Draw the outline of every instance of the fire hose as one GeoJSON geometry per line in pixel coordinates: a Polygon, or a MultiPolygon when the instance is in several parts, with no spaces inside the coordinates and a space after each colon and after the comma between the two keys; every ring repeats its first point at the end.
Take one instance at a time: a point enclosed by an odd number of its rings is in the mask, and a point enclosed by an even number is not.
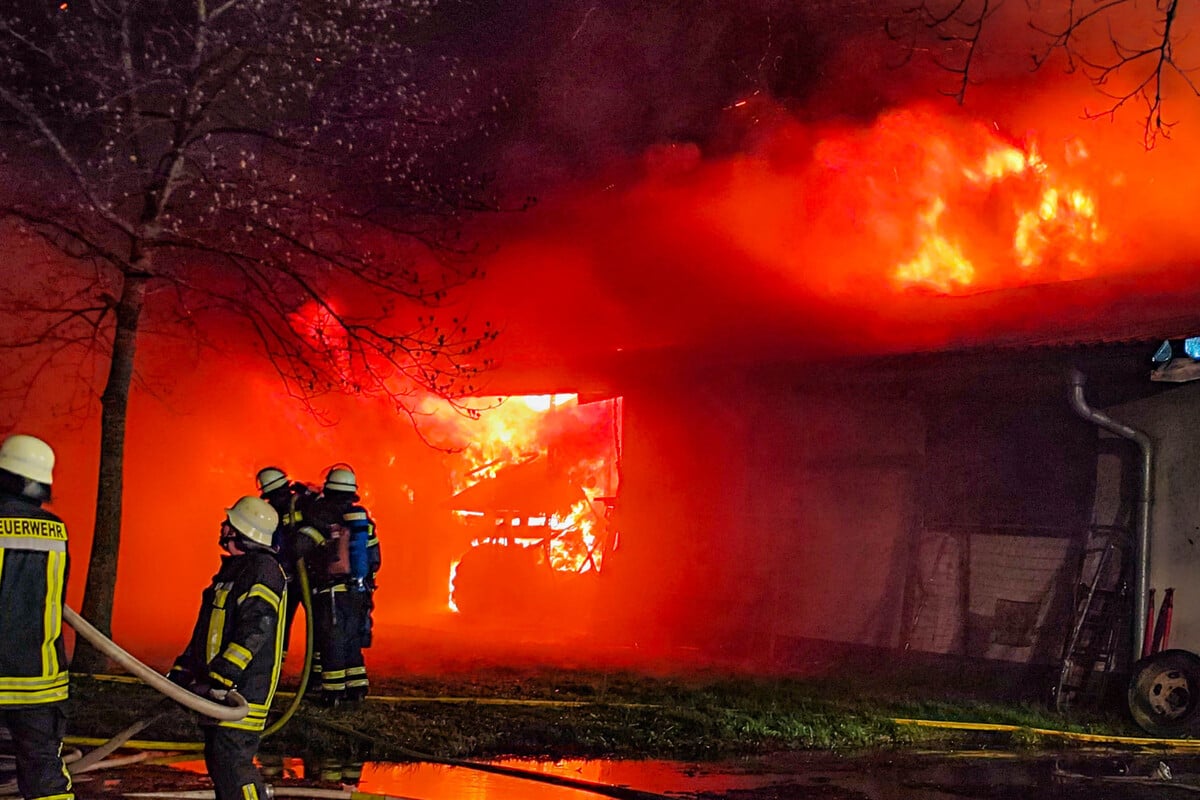
{"type": "Polygon", "coordinates": [[[301,592],[301,603],[305,612],[305,657],[298,687],[289,706],[279,718],[264,730],[263,737],[271,736],[284,726],[297,710],[305,694],[312,671],[314,634],[311,607],[311,590],[305,562],[301,557],[296,563],[296,572],[301,592]]]}
{"type": "MultiPolygon", "coordinates": [[[[228,694],[234,705],[225,705],[206,700],[175,684],[131,655],[68,607],[64,606],[63,619],[105,655],[166,697],[156,713],[134,723],[84,756],[70,759],[72,777],[98,768],[132,765],[147,759],[147,752],[111,759],[107,757],[133,739],[135,735],[166,714],[172,700],[215,719],[234,721],[244,718],[248,710],[245,699],[234,690],[228,694]]],[[[410,750],[409,755],[425,761],[473,769],[582,790],[622,800],[660,800],[665,796],[623,787],[616,787],[559,776],[551,776],[521,769],[457,759],[446,759],[410,750]]],[[[305,566],[301,559],[297,571],[305,610],[306,654],[298,689],[284,714],[263,732],[264,737],[278,731],[296,711],[304,694],[311,674],[313,650],[313,630],[310,587],[305,566]]],[[[353,800],[416,800],[413,798],[349,790],[338,790],[303,787],[271,786],[272,795],[279,797],[317,798],[353,800]]],[[[216,797],[211,790],[132,793],[127,797],[161,798],[165,800],[205,800],[216,797]]],[[[364,736],[354,731],[317,720],[311,720],[334,730],[364,736]]],[[[17,789],[14,782],[10,785],[0,785],[0,797],[17,789]]]]}
{"type": "Polygon", "coordinates": [[[147,684],[169,698],[192,710],[219,721],[237,721],[243,719],[249,710],[245,699],[235,691],[228,692],[229,704],[224,704],[205,699],[174,683],[130,654],[98,630],[69,607],[63,606],[63,617],[78,633],[101,652],[147,684]]]}
{"type": "MultiPolygon", "coordinates": [[[[115,767],[144,760],[147,756],[143,753],[115,759],[104,759],[130,741],[137,734],[167,714],[175,701],[190,709],[221,721],[236,721],[245,717],[248,707],[244,698],[234,690],[229,693],[230,705],[207,700],[175,684],[121,648],[69,607],[64,606],[63,619],[105,655],[150,686],[166,696],[154,714],[137,721],[83,756],[71,760],[71,773],[75,775],[101,767],[115,767]]],[[[305,692],[311,674],[313,630],[310,587],[304,560],[299,560],[297,572],[305,615],[306,654],[300,679],[300,685],[287,709],[263,734],[264,738],[279,731],[295,713],[305,692]]],[[[0,794],[10,787],[0,784],[0,794]]]]}
{"type": "MultiPolygon", "coordinates": [[[[175,684],[133,656],[110,639],[70,608],[63,605],[63,620],[102,653],[171,700],[199,713],[221,721],[235,721],[243,719],[249,710],[246,700],[236,691],[229,691],[227,705],[207,700],[175,684]]],[[[80,758],[64,759],[64,763],[70,763],[72,776],[105,766],[121,766],[144,760],[146,754],[137,754],[108,761],[104,760],[140,731],[163,715],[166,710],[161,710],[153,716],[137,722],[119,733],[109,741],[80,758]]],[[[0,796],[12,794],[17,788],[16,781],[0,784],[0,796]]]]}

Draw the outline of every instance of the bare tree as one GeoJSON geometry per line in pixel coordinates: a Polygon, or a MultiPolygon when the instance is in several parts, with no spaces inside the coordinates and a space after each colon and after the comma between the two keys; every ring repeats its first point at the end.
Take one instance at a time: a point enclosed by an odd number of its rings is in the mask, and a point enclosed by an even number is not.
{"type": "MultiPolygon", "coordinates": [[[[1157,0],[1151,4],[1130,0],[1070,0],[1064,3],[1044,3],[1039,0],[1025,0],[1027,30],[1037,35],[1037,42],[1030,54],[1032,67],[1039,70],[1060,55],[1068,72],[1082,72],[1106,101],[1098,108],[1084,110],[1088,117],[1112,116],[1130,103],[1142,107],[1144,115],[1144,143],[1150,149],[1160,136],[1167,138],[1174,123],[1163,114],[1169,91],[1200,96],[1200,89],[1191,74],[1199,65],[1180,62],[1178,48],[1187,32],[1179,23],[1179,0],[1157,0]]],[[[930,50],[934,62],[955,77],[949,94],[962,103],[977,74],[978,57],[990,43],[1004,38],[986,36],[1004,0],[922,0],[907,7],[887,22],[888,31],[892,38],[905,44],[909,56],[925,48],[925,34],[931,34],[935,41],[930,50]]]]}
{"type": "MultiPolygon", "coordinates": [[[[6,176],[0,215],[57,252],[58,266],[33,265],[10,285],[39,286],[39,300],[12,305],[4,345],[102,353],[101,448],[95,531],[81,613],[106,633],[110,632],[121,526],[123,451],[136,344],[148,321],[202,328],[205,316],[223,315],[249,327],[294,396],[309,404],[323,392],[338,390],[385,395],[410,416],[416,390],[459,402],[486,363],[478,350],[495,336],[490,327],[469,328],[461,319],[439,324],[432,311],[453,287],[473,277],[453,239],[454,222],[464,213],[489,208],[483,179],[439,166],[455,137],[477,125],[468,112],[472,80],[449,58],[427,59],[411,47],[413,32],[432,4],[426,0],[82,0],[11,5],[0,16],[0,167],[6,176]]],[[[75,663],[83,671],[103,667],[103,657],[82,647],[75,663]]]]}

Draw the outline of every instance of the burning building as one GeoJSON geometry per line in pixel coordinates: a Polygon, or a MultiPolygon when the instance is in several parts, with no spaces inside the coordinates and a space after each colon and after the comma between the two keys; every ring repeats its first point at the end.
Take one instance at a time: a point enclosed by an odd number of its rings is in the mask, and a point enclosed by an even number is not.
{"type": "Polygon", "coordinates": [[[510,626],[523,620],[539,626],[568,606],[586,617],[592,611],[584,598],[595,598],[595,584],[618,538],[608,527],[618,491],[620,406],[616,399],[580,406],[575,395],[509,398],[508,403],[519,407],[518,413],[510,413],[505,405],[498,405],[483,427],[490,435],[478,435],[462,456],[471,466],[459,480],[464,486],[445,502],[469,544],[450,566],[450,608],[474,621],[500,621],[510,626]]]}
{"type": "MultiPolygon", "coordinates": [[[[1200,230],[1193,217],[1200,186],[1200,113],[1182,106],[1172,140],[1146,152],[1138,124],[1102,126],[1079,117],[1092,94],[1051,75],[1002,70],[963,106],[929,100],[930,93],[879,67],[875,48],[823,40],[822,67],[803,103],[754,91],[725,104],[721,122],[642,132],[633,148],[616,148],[606,103],[598,114],[576,83],[600,70],[546,70],[563,103],[540,109],[598,152],[586,177],[561,177],[529,213],[484,220],[476,231],[487,276],[454,301],[503,330],[474,416],[419,404],[411,420],[364,396],[340,398],[323,425],[296,407],[233,331],[222,358],[189,361],[170,344],[139,346],[139,367],[166,379],[165,404],[141,391],[131,403],[126,528],[116,609],[117,635],[166,630],[206,574],[222,506],[250,489],[256,468],[273,462],[310,481],[332,462],[352,462],[379,527],[383,550],[375,657],[402,665],[415,637],[477,651],[484,642],[546,644],[577,657],[723,659],[770,668],[803,666],[841,648],[918,652],[1006,662],[1053,672],[1061,660],[1089,535],[1101,528],[1137,533],[1137,455],[1071,406],[1072,370],[1085,374],[1089,403],[1150,432],[1156,443],[1148,584],[1178,589],[1175,638],[1191,642],[1200,608],[1182,587],[1196,559],[1190,536],[1199,522],[1187,490],[1197,468],[1189,416],[1195,385],[1149,381],[1152,355],[1163,340],[1200,333],[1200,230]],[[167,540],[161,519],[177,521],[167,540]]],[[[94,442],[45,412],[22,422],[62,427],[64,486],[94,486],[94,442]]],[[[502,174],[547,173],[578,154],[548,135],[563,153],[510,148],[499,160],[502,174]]],[[[60,508],[85,549],[90,511],[85,493],[63,488],[60,508]]],[[[641,96],[646,80],[599,96],[638,97],[655,123],[667,100],[641,96]]],[[[603,8],[573,21],[571,43],[599,34],[603,8]]],[[[170,653],[174,643],[134,639],[170,653]]]]}
{"type": "MultiPolygon", "coordinates": [[[[636,646],[799,666],[846,647],[938,654],[1018,665],[1038,673],[1048,697],[1055,688],[1091,538],[1100,530],[1135,536],[1137,453],[1071,407],[1072,373],[1080,370],[1093,405],[1143,420],[1160,407],[1162,433],[1182,426],[1188,388],[1149,380],[1161,341],[1189,335],[1197,327],[1195,243],[1174,179],[1182,150],[1144,151],[1137,136],[1087,127],[1061,107],[1067,94],[1020,94],[1010,87],[990,97],[983,115],[921,104],[883,112],[866,123],[806,123],[758,104],[754,148],[709,161],[687,146],[658,149],[628,184],[585,187],[508,241],[495,272],[525,275],[493,298],[524,315],[508,339],[514,351],[497,383],[521,391],[573,391],[622,399],[621,480],[613,517],[622,545],[600,587],[609,622],[636,646]],[[533,313],[530,297],[555,297],[550,313],[533,313]]],[[[1181,545],[1176,523],[1151,535],[1163,550],[1181,545]]],[[[1148,583],[1159,585],[1179,566],[1152,561],[1148,583]]],[[[1133,654],[1128,610],[1119,637],[1126,666],[1133,654]]],[[[1194,131],[1168,145],[1192,152],[1194,131]]]]}

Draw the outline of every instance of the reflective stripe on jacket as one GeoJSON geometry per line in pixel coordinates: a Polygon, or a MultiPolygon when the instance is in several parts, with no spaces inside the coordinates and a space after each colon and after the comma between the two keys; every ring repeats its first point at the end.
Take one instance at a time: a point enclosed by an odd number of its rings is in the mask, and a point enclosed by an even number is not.
{"type": "Polygon", "coordinates": [[[69,568],[67,528],[59,518],[30,499],[0,493],[0,654],[0,707],[17,707],[66,701],[68,694],[68,667],[62,633],[62,611],[69,568]]]}
{"type": "Polygon", "coordinates": [[[188,646],[171,669],[219,688],[235,688],[246,698],[250,711],[245,719],[233,722],[220,722],[221,726],[261,732],[277,687],[282,659],[283,626],[281,621],[286,600],[286,576],[272,553],[255,551],[235,556],[224,556],[220,568],[203,595],[202,606],[188,646]]]}

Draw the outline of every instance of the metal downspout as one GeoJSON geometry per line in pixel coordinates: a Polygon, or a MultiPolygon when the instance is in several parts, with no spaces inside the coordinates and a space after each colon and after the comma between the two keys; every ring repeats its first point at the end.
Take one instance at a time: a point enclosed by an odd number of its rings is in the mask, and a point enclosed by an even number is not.
{"type": "Polygon", "coordinates": [[[1132,630],[1131,663],[1140,657],[1146,626],[1150,565],[1150,518],[1153,493],[1153,443],[1146,433],[1117,421],[1088,405],[1084,393],[1086,378],[1079,369],[1072,369],[1070,377],[1071,386],[1070,399],[1072,407],[1079,415],[1113,434],[1136,442],[1142,454],[1141,479],[1137,508],[1135,536],[1136,552],[1132,630]]]}

